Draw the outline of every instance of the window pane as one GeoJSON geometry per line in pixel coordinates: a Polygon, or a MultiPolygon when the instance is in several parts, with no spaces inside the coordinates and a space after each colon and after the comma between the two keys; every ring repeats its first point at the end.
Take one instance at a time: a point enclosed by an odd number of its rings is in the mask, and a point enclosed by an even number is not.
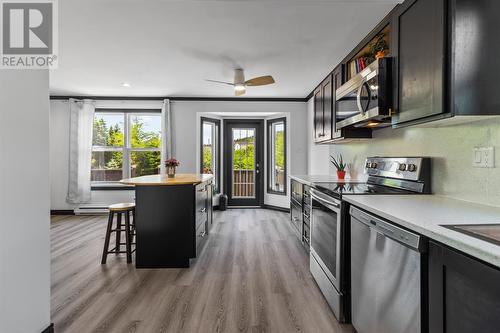
{"type": "Polygon", "coordinates": [[[213,131],[214,123],[203,123],[203,173],[209,174],[213,174],[214,170],[214,164],[213,166],[214,158],[214,129],[213,131]]]}
{"type": "Polygon", "coordinates": [[[160,161],[161,159],[159,151],[133,151],[130,153],[131,165],[131,177],[137,177],[141,176],[159,174],[160,170],[160,161]]]}
{"type": "Polygon", "coordinates": [[[160,114],[156,115],[130,115],[130,146],[133,148],[159,148],[161,140],[161,115],[160,114]]]}
{"type": "Polygon", "coordinates": [[[233,168],[232,173],[233,181],[232,198],[255,198],[255,192],[255,129],[233,128],[232,133],[233,140],[232,143],[233,148],[232,155],[233,160],[232,163],[233,168]]]}
{"type": "Polygon", "coordinates": [[[124,115],[119,113],[112,113],[114,114],[96,112],[94,116],[93,131],[93,146],[123,147],[124,139],[124,115]]]}
{"type": "Polygon", "coordinates": [[[91,181],[108,182],[118,181],[122,179],[123,173],[122,168],[123,154],[122,152],[100,151],[98,152],[92,152],[91,169],[91,181]]]}
{"type": "Polygon", "coordinates": [[[285,126],[284,122],[277,122],[272,124],[271,129],[271,163],[270,186],[271,190],[278,192],[284,192],[285,188],[285,126]]]}

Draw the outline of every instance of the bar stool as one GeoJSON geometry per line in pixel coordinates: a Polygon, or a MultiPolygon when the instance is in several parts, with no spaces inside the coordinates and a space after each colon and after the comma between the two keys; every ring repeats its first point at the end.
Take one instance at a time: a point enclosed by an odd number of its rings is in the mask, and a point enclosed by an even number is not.
{"type": "Polygon", "coordinates": [[[109,215],[105,240],[101,264],[105,264],[107,259],[107,255],[111,253],[117,254],[122,253],[126,253],[127,263],[132,263],[132,253],[135,249],[132,252],[131,246],[135,244],[135,203],[117,203],[109,206],[109,215]],[[115,247],[109,251],[109,246],[111,235],[114,231],[116,235],[115,247]],[[115,213],[117,216],[116,228],[113,230],[113,221],[115,213]],[[121,243],[121,232],[125,232],[125,243],[121,243]],[[122,224],[122,215],[125,215],[125,224],[122,224]],[[121,251],[121,245],[125,245],[125,251],[121,251]],[[132,223],[130,220],[130,213],[132,213],[133,218],[132,223]]]}

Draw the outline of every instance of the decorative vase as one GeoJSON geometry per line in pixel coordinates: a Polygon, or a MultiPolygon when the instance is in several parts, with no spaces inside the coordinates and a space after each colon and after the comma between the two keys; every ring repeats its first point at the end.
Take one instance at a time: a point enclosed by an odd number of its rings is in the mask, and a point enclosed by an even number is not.
{"type": "Polygon", "coordinates": [[[345,178],[345,176],[346,172],[342,170],[337,170],[337,178],[340,180],[344,180],[345,178]]]}
{"type": "Polygon", "coordinates": [[[167,172],[168,178],[174,178],[175,176],[176,171],[176,167],[174,166],[167,166],[166,169],[167,167],[167,172]]]}
{"type": "Polygon", "coordinates": [[[385,52],[383,51],[378,51],[375,56],[376,59],[379,59],[384,57],[385,56],[385,52]]]}

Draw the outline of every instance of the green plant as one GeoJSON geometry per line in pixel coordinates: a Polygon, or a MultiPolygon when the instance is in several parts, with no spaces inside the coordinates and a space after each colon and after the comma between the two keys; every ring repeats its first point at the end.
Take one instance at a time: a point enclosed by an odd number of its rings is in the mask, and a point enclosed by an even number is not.
{"type": "Polygon", "coordinates": [[[385,39],[385,34],[383,33],[381,33],[376,36],[374,41],[370,44],[370,50],[371,55],[375,56],[378,52],[387,50],[388,49],[388,45],[385,39]]]}
{"type": "Polygon", "coordinates": [[[341,154],[336,158],[330,155],[331,161],[331,163],[336,167],[337,171],[345,171],[345,169],[347,165],[348,164],[344,163],[342,155],[341,154]]]}

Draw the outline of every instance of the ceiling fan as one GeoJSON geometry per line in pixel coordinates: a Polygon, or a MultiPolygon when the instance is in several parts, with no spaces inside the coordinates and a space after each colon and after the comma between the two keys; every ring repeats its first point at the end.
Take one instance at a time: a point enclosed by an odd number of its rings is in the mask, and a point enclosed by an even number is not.
{"type": "Polygon", "coordinates": [[[270,75],[253,78],[245,81],[245,78],[243,69],[235,69],[234,79],[234,83],[227,82],[214,80],[207,80],[205,81],[219,83],[233,86],[234,88],[235,96],[240,96],[246,94],[246,87],[267,85],[275,83],[274,78],[270,75]]]}

